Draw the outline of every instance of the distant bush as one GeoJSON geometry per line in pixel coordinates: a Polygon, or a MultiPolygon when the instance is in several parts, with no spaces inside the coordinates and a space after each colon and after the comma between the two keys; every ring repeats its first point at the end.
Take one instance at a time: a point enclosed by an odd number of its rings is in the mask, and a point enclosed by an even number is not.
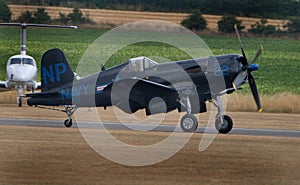
{"type": "Polygon", "coordinates": [[[11,20],[11,16],[12,14],[6,2],[7,1],[1,0],[0,1],[0,22],[10,22],[11,20]]]}
{"type": "Polygon", "coordinates": [[[73,8],[72,12],[67,15],[69,16],[67,16],[72,23],[75,24],[84,23],[85,21],[85,17],[84,17],[82,12],[81,11],[78,7],[74,8],[73,8]]]}
{"type": "Polygon", "coordinates": [[[227,33],[231,33],[235,31],[235,25],[237,25],[238,30],[241,30],[245,28],[246,27],[242,26],[242,21],[237,20],[235,16],[229,15],[225,15],[223,16],[222,16],[221,20],[217,22],[218,26],[218,30],[221,32],[227,33]]]}
{"type": "Polygon", "coordinates": [[[261,19],[260,22],[256,22],[256,23],[251,25],[251,29],[248,30],[248,32],[256,35],[261,35],[268,36],[273,34],[278,33],[279,29],[278,31],[274,25],[267,25],[268,22],[267,19],[261,19]]]}
{"type": "Polygon", "coordinates": [[[63,24],[67,24],[69,21],[69,19],[66,14],[60,12],[59,15],[59,19],[57,21],[63,24]]]}
{"type": "Polygon", "coordinates": [[[288,29],[288,32],[293,33],[300,33],[300,17],[293,17],[291,18],[290,18],[288,23],[285,25],[288,29]]]}
{"type": "Polygon", "coordinates": [[[36,23],[43,24],[47,24],[51,23],[51,18],[48,13],[47,13],[45,8],[36,8],[38,9],[34,12],[33,13],[33,22],[36,23]]]}
{"type": "Polygon", "coordinates": [[[191,30],[201,31],[202,30],[207,29],[207,22],[205,18],[200,14],[202,13],[197,12],[193,12],[193,13],[188,16],[188,17],[181,21],[181,25],[191,30]]]}
{"type": "Polygon", "coordinates": [[[33,12],[27,10],[27,11],[21,13],[21,14],[17,19],[18,22],[23,23],[33,23],[33,12]]]}
{"type": "Polygon", "coordinates": [[[76,8],[73,8],[72,12],[68,14],[67,15],[63,13],[59,13],[59,19],[57,20],[56,21],[60,22],[58,23],[67,24],[69,23],[77,25],[75,24],[77,24],[94,23],[89,18],[87,14],[86,18],[78,7],[74,7],[76,8]]]}
{"type": "Polygon", "coordinates": [[[28,10],[24,12],[23,11],[19,17],[18,17],[17,21],[23,23],[32,23],[43,24],[47,24],[51,23],[51,18],[46,11],[46,9],[44,8],[38,8],[37,10],[33,12],[28,10]]]}

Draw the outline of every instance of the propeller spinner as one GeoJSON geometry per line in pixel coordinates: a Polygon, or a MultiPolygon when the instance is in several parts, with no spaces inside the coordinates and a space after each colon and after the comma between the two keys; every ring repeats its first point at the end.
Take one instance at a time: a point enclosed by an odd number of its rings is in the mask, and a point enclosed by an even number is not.
{"type": "Polygon", "coordinates": [[[250,64],[248,62],[243,45],[242,44],[238,30],[236,25],[235,24],[235,29],[240,45],[242,52],[243,57],[242,57],[238,59],[241,64],[243,65],[243,69],[242,70],[237,76],[233,82],[233,86],[236,90],[237,89],[244,83],[245,83],[248,78],[248,80],[250,87],[252,93],[259,113],[263,111],[260,100],[259,95],[255,81],[255,80],[251,72],[254,71],[258,70],[258,65],[253,63],[258,59],[258,58],[261,54],[263,50],[263,47],[261,46],[253,59],[250,64]]]}

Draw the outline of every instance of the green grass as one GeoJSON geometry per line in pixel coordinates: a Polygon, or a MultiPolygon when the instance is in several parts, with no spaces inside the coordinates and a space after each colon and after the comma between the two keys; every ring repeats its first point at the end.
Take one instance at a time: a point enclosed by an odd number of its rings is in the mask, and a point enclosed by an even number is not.
{"type": "MultiPolygon", "coordinates": [[[[263,94],[273,94],[285,92],[291,92],[296,94],[300,94],[300,41],[292,40],[269,39],[263,38],[241,38],[249,60],[251,62],[261,43],[264,48],[264,52],[257,62],[260,66],[260,70],[253,73],[257,79],[259,91],[263,94]]],[[[33,56],[36,60],[38,65],[40,65],[40,60],[44,52],[52,48],[60,48],[65,52],[70,63],[73,69],[75,69],[82,56],[85,52],[91,43],[106,31],[91,29],[64,30],[60,29],[51,29],[29,28],[27,31],[28,36],[27,41],[27,54],[33,56]]],[[[110,67],[120,63],[132,57],[141,56],[157,56],[173,60],[179,60],[186,59],[187,55],[173,47],[168,45],[155,43],[139,43],[122,49],[112,56],[106,64],[106,67],[110,67]]],[[[20,41],[20,30],[17,28],[0,27],[0,79],[5,80],[5,73],[6,63],[9,57],[19,53],[20,41]]],[[[241,53],[239,44],[236,37],[224,36],[200,36],[208,45],[212,50],[215,55],[234,53],[241,53]]],[[[249,92],[248,86],[244,85],[244,92],[249,92]]],[[[94,70],[100,70],[100,66],[95,66],[94,70]]]]}

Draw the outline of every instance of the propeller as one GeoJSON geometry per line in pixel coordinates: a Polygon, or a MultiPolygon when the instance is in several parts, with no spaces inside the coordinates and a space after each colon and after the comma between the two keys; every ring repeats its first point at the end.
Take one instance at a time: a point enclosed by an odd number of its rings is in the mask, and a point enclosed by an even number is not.
{"type": "Polygon", "coordinates": [[[238,89],[241,85],[245,83],[248,77],[248,81],[258,110],[258,112],[262,112],[263,109],[262,109],[260,100],[259,95],[255,81],[255,80],[251,72],[254,71],[258,70],[258,65],[253,63],[258,59],[258,58],[261,54],[263,50],[263,48],[261,45],[260,47],[250,64],[248,62],[243,45],[241,41],[240,35],[236,25],[235,24],[235,29],[240,45],[242,52],[243,57],[241,57],[237,60],[242,64],[243,68],[242,71],[237,75],[233,82],[233,87],[236,89],[238,89]]]}

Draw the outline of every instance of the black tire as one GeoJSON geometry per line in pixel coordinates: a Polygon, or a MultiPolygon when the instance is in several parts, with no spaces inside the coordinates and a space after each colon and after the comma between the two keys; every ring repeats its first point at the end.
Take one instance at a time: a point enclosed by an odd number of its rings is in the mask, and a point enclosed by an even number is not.
{"type": "Polygon", "coordinates": [[[20,97],[18,97],[18,106],[21,107],[22,107],[22,98],[20,97]]]}
{"type": "Polygon", "coordinates": [[[64,122],[65,127],[69,128],[70,127],[72,126],[72,119],[66,119],[64,122]]]}
{"type": "Polygon", "coordinates": [[[230,132],[232,130],[233,126],[233,122],[231,118],[232,117],[230,117],[226,115],[224,115],[223,118],[223,122],[222,124],[220,119],[216,119],[215,124],[215,126],[218,132],[222,134],[226,134],[230,132]]]}
{"type": "Polygon", "coordinates": [[[198,125],[198,121],[196,117],[193,115],[191,114],[188,114],[184,115],[181,119],[180,123],[181,129],[185,132],[193,132],[197,129],[198,125]]]}

